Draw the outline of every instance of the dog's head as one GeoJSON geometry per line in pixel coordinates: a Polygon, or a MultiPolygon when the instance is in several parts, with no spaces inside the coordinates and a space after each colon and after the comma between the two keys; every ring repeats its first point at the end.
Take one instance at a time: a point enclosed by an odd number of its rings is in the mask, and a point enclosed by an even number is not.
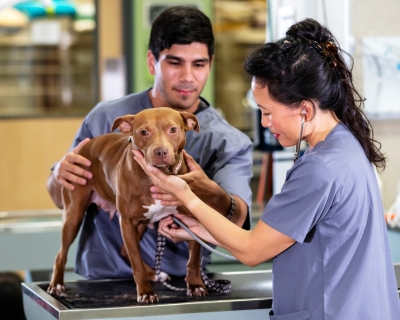
{"type": "Polygon", "coordinates": [[[163,107],[161,108],[152,108],[144,110],[135,115],[125,115],[115,119],[111,129],[112,132],[118,127],[122,133],[131,136],[133,147],[142,152],[148,164],[168,170],[178,165],[182,160],[181,154],[186,142],[186,137],[185,132],[191,130],[199,132],[199,125],[197,117],[191,113],[183,112],[179,112],[171,108],[163,107]]]}

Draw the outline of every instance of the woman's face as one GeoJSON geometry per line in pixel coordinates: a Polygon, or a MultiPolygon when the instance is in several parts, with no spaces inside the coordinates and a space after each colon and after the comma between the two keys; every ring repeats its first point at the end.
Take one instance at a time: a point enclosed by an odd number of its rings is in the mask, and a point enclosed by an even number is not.
{"type": "Polygon", "coordinates": [[[263,127],[268,128],[274,136],[278,139],[280,144],[284,147],[288,147],[296,145],[298,143],[300,132],[302,118],[301,111],[301,107],[294,109],[274,101],[270,96],[267,86],[262,87],[253,79],[251,87],[254,98],[261,111],[262,115],[261,123],[263,127]]]}

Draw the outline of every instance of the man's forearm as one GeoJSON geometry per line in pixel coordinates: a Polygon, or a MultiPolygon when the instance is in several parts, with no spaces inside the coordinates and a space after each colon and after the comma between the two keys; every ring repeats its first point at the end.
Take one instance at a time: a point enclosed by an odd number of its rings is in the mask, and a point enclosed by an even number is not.
{"type": "MultiPolygon", "coordinates": [[[[217,184],[218,183],[213,182],[213,184],[210,188],[210,194],[206,195],[200,196],[201,199],[215,210],[222,214],[220,215],[226,216],[230,213],[231,207],[231,200],[228,193],[217,184]]],[[[246,203],[239,197],[235,195],[231,195],[235,198],[235,208],[232,216],[230,220],[238,226],[242,227],[246,219],[248,212],[248,208],[246,203]]]]}
{"type": "Polygon", "coordinates": [[[249,210],[247,205],[246,202],[239,197],[234,195],[231,195],[235,198],[236,206],[235,204],[235,209],[231,219],[230,220],[237,225],[241,227],[243,227],[244,223],[245,223],[249,210]]]}
{"type": "Polygon", "coordinates": [[[51,172],[48,178],[47,183],[47,189],[50,196],[53,201],[58,208],[62,209],[63,207],[63,203],[62,199],[61,190],[62,186],[57,182],[52,172],[51,172]]]}

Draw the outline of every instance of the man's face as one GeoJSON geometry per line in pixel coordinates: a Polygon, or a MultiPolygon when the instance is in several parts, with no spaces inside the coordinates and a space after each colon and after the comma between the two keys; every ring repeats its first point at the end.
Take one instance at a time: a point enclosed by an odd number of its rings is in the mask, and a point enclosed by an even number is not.
{"type": "Polygon", "coordinates": [[[160,52],[158,62],[150,51],[148,51],[147,60],[149,70],[151,74],[155,76],[154,81],[154,86],[150,94],[151,99],[154,107],[163,107],[161,106],[171,107],[179,111],[194,112],[197,108],[199,101],[199,97],[205,85],[210,73],[211,66],[211,62],[206,44],[195,42],[187,45],[172,45],[170,49],[165,49],[160,52]]]}

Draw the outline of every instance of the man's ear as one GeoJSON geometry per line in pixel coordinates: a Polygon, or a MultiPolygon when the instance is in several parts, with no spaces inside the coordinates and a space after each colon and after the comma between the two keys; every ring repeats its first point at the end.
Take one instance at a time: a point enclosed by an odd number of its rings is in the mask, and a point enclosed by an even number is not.
{"type": "Polygon", "coordinates": [[[157,62],[151,50],[148,50],[147,53],[147,62],[148,70],[151,75],[155,75],[155,67],[157,62]]]}
{"type": "Polygon", "coordinates": [[[185,131],[194,130],[195,132],[199,132],[200,128],[199,122],[196,116],[193,114],[186,112],[180,112],[185,124],[185,131]]]}
{"type": "Polygon", "coordinates": [[[131,115],[129,114],[117,118],[115,119],[111,128],[111,131],[113,131],[117,128],[119,128],[122,133],[127,134],[131,134],[132,132],[132,126],[135,115],[131,115]]]}

